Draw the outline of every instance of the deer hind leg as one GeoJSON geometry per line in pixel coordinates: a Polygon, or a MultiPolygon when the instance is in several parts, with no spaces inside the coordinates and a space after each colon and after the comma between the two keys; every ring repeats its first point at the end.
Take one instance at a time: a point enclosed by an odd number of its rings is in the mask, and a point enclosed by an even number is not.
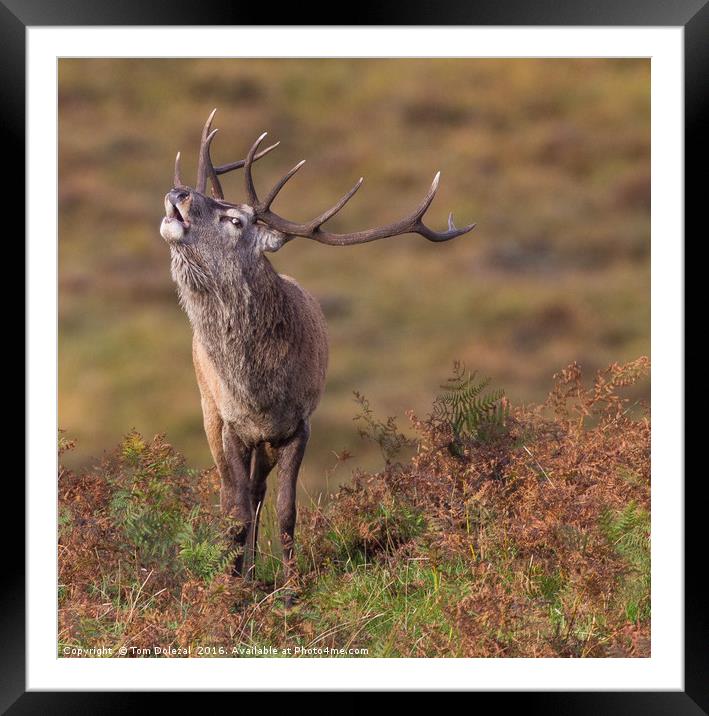
{"type": "Polygon", "coordinates": [[[253,575],[253,546],[252,533],[254,512],[251,499],[250,482],[251,449],[244,444],[229,423],[224,422],[222,426],[222,441],[224,456],[228,467],[226,474],[222,476],[221,497],[222,513],[235,521],[230,531],[230,537],[234,548],[237,552],[233,573],[250,579],[253,575]]]}
{"type": "Polygon", "coordinates": [[[251,500],[254,519],[251,540],[251,545],[254,556],[258,553],[258,538],[259,524],[267,487],[267,478],[277,461],[277,452],[268,444],[262,443],[253,449],[251,457],[251,475],[250,482],[251,500]]]}
{"type": "MultiPolygon", "coordinates": [[[[284,582],[286,587],[294,588],[296,573],[294,553],[294,537],[296,518],[296,486],[299,470],[310,434],[309,421],[303,421],[299,428],[289,441],[280,447],[278,459],[278,481],[277,512],[279,524],[280,538],[283,551],[284,582]]],[[[286,592],[286,607],[291,606],[293,599],[293,592],[286,592]]]]}

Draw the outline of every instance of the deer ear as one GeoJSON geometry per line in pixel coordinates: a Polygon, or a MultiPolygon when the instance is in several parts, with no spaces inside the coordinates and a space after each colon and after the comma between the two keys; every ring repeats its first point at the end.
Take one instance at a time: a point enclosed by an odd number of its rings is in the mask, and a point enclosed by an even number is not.
{"type": "Polygon", "coordinates": [[[271,229],[261,229],[258,243],[261,250],[265,252],[276,252],[286,243],[289,237],[285,234],[271,229]]]}

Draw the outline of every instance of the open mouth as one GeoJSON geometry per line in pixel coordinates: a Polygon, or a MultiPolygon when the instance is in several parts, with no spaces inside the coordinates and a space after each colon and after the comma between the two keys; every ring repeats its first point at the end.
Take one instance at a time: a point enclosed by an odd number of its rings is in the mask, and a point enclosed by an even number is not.
{"type": "Polygon", "coordinates": [[[160,230],[161,234],[165,240],[171,243],[178,243],[184,241],[186,237],[186,232],[189,230],[190,224],[188,217],[192,199],[190,193],[177,190],[173,190],[166,195],[164,200],[165,214],[160,230]]]}
{"type": "Polygon", "coordinates": [[[189,228],[190,224],[189,220],[185,216],[187,210],[189,206],[189,194],[184,199],[175,201],[168,195],[165,199],[166,222],[176,221],[185,229],[189,228]]]}

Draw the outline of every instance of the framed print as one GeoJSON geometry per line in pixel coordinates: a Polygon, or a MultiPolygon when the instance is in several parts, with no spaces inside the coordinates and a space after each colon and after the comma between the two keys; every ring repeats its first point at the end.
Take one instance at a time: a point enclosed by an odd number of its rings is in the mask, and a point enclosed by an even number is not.
{"type": "Polygon", "coordinates": [[[364,25],[250,25],[219,6],[179,9],[179,25],[146,8],[3,3],[4,96],[10,147],[26,146],[27,368],[26,557],[5,595],[4,706],[12,713],[96,708],[107,691],[118,705],[134,691],[416,691],[475,690],[575,712],[697,713],[706,707],[706,627],[693,560],[699,499],[683,468],[683,220],[699,210],[698,182],[685,179],[705,158],[698,135],[706,123],[707,9],[701,2],[631,8],[534,7],[379,9],[364,25]]]}

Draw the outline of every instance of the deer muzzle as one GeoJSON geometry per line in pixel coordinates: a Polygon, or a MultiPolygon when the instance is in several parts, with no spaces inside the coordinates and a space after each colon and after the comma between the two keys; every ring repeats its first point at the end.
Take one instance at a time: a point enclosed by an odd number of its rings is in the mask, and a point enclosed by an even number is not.
{"type": "Polygon", "coordinates": [[[169,242],[173,242],[182,240],[190,226],[189,216],[189,212],[192,201],[191,194],[187,191],[180,189],[175,189],[167,193],[164,200],[165,212],[165,217],[162,222],[160,232],[164,239],[169,242]]]}

